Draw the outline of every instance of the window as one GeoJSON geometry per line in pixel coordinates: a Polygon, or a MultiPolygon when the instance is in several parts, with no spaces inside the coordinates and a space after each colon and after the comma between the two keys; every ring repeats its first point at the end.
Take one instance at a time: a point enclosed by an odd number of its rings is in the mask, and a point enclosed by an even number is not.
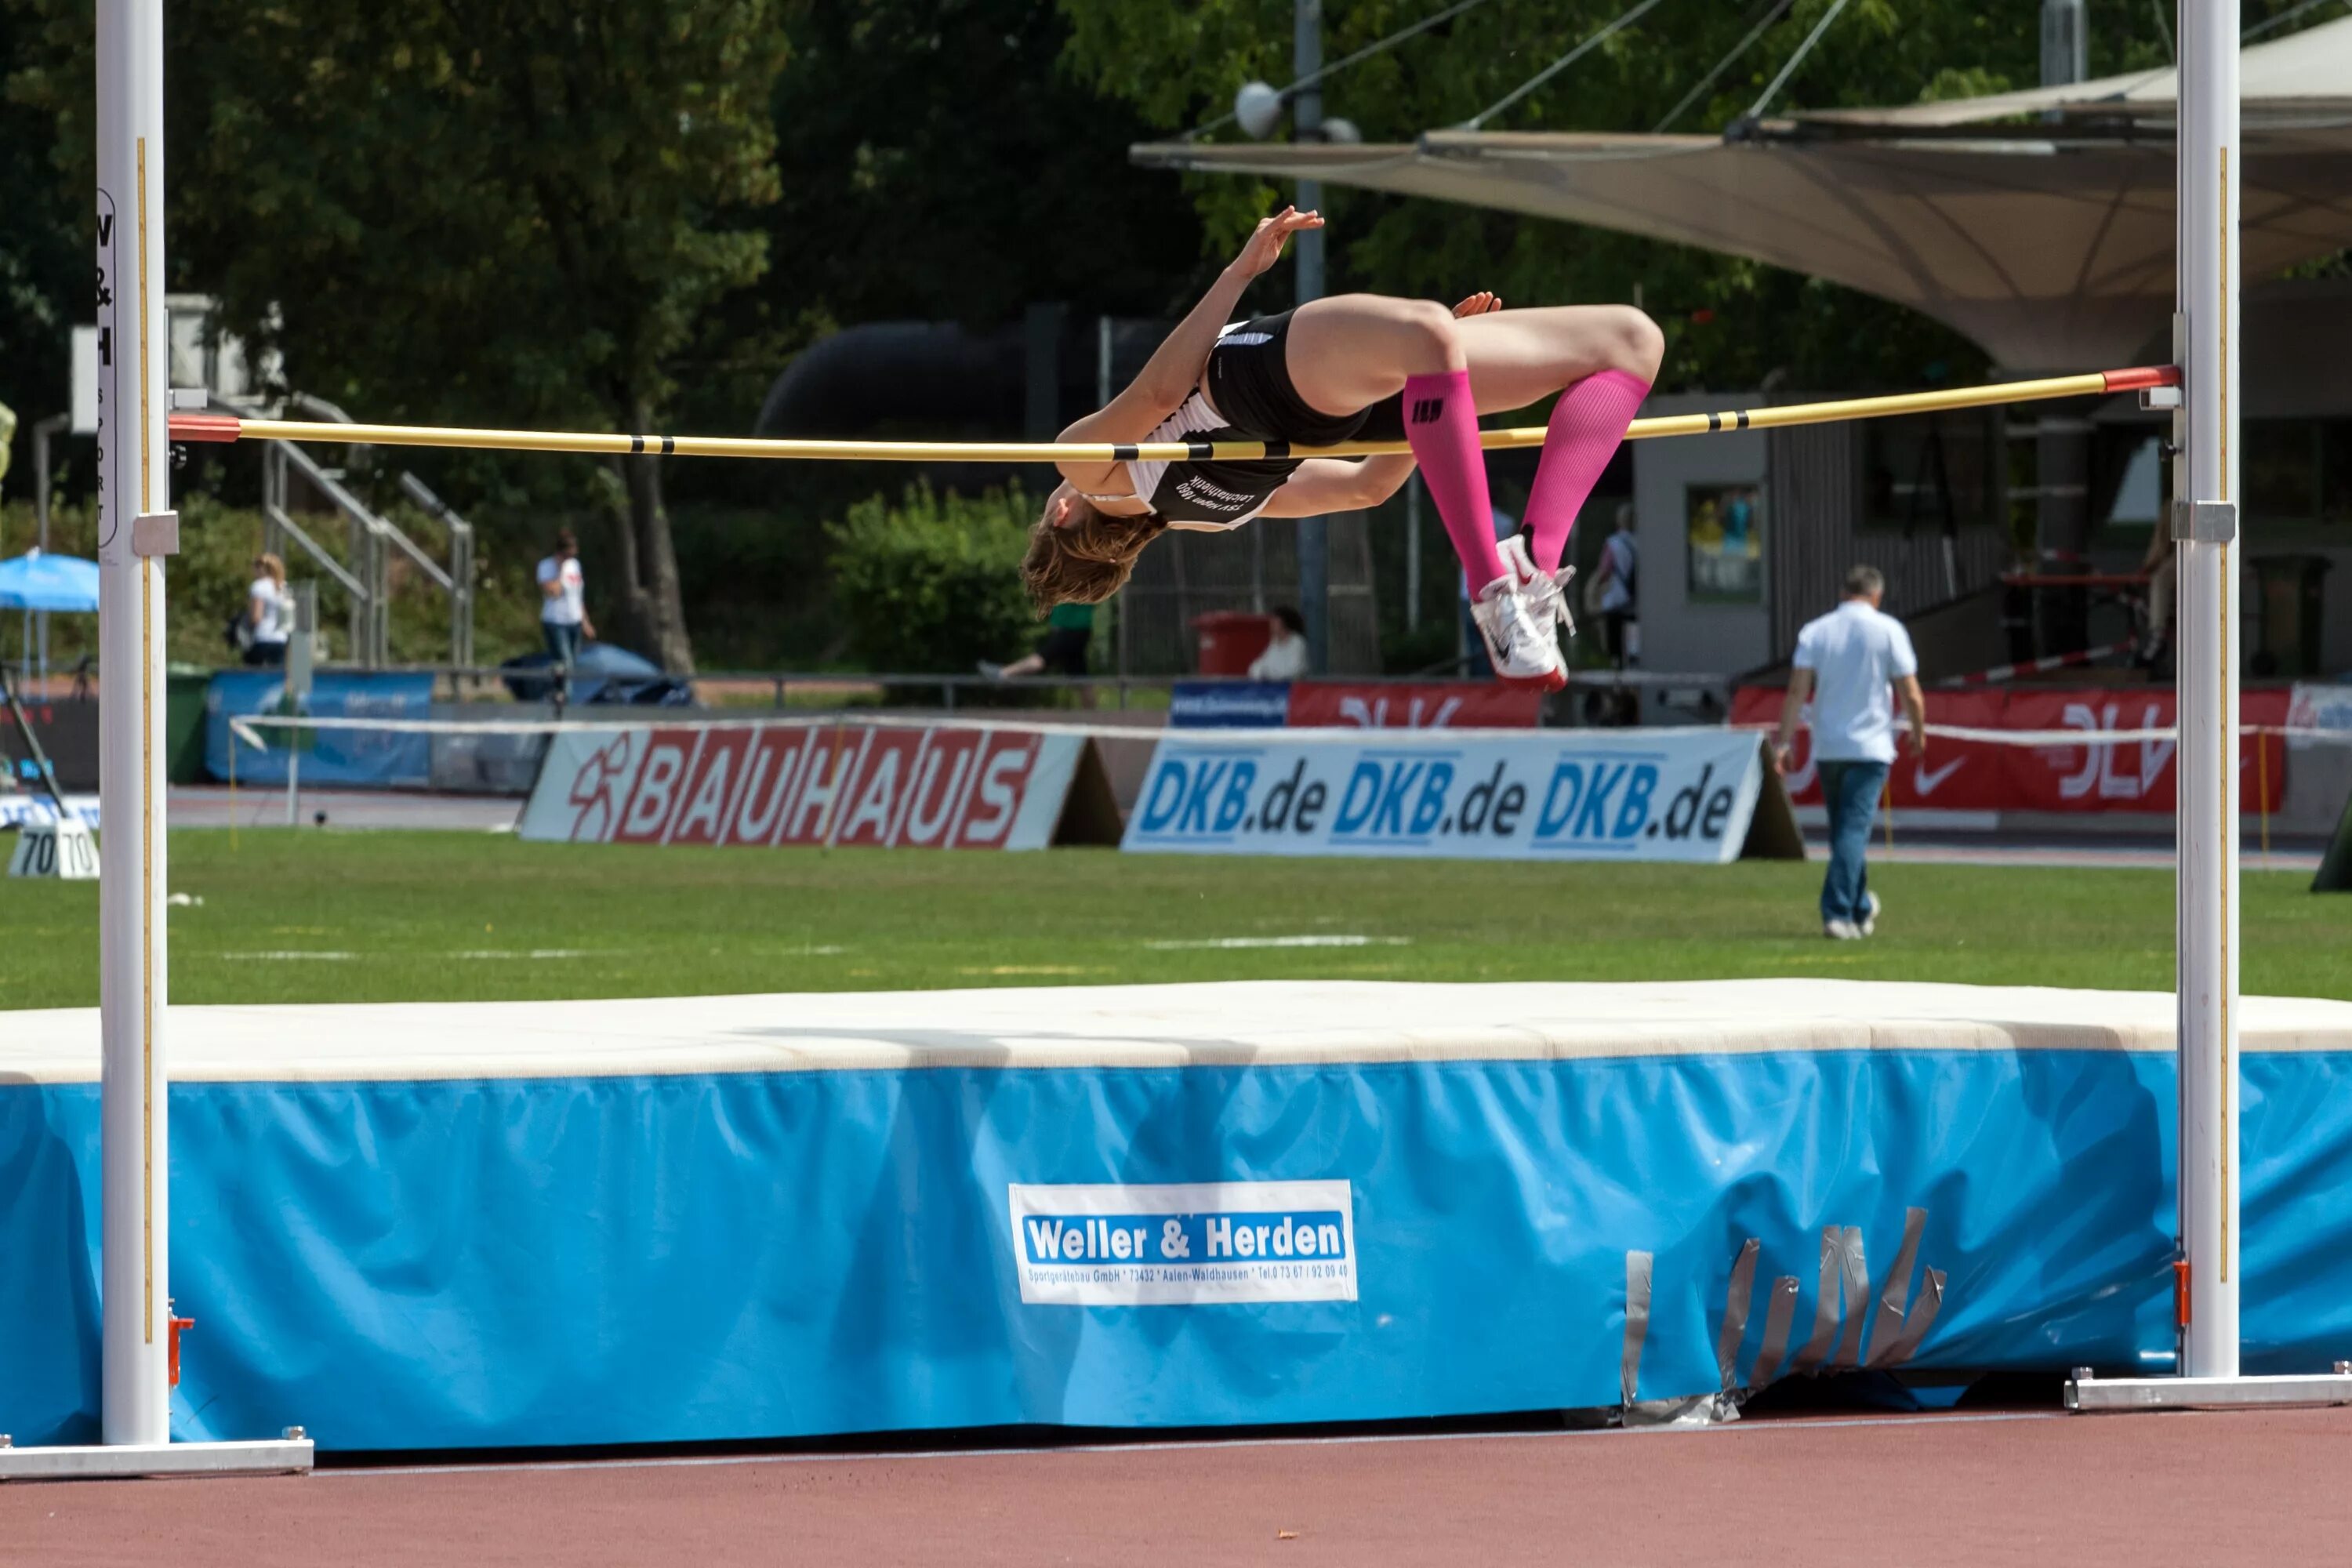
{"type": "Polygon", "coordinates": [[[2110,527],[2135,530],[2151,527],[2161,520],[2165,479],[2158,437],[2148,436],[2135,444],[2125,459],[2122,474],[2104,523],[2110,527]]]}
{"type": "Polygon", "coordinates": [[[1762,598],[1763,500],[1759,487],[1752,484],[1688,486],[1685,491],[1687,596],[1692,602],[1760,603],[1762,598]]]}
{"type": "Polygon", "coordinates": [[[2322,424],[2319,447],[2320,481],[2319,488],[2320,522],[2332,528],[2352,528],[2352,420],[2331,420],[2322,424]]]}
{"type": "Polygon", "coordinates": [[[2242,474],[2250,522],[2343,529],[2352,525],[2352,420],[2287,419],[2247,421],[2242,474]]]}
{"type": "Polygon", "coordinates": [[[2317,426],[2315,422],[2294,420],[2261,420],[2246,422],[2242,477],[2250,521],[2293,523],[2316,521],[2318,506],[2317,426]]]}

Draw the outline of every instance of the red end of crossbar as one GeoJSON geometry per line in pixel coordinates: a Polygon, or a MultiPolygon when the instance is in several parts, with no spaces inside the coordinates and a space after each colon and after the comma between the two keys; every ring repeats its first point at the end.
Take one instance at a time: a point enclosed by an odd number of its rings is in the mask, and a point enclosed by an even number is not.
{"type": "Polygon", "coordinates": [[[2103,373],[2105,389],[2110,392],[2125,392],[2160,386],[2176,386],[2182,384],[2182,372],[2178,366],[2153,366],[2115,370],[2103,373]]]}
{"type": "Polygon", "coordinates": [[[181,1342],[183,1331],[195,1326],[195,1320],[172,1315],[167,1299],[167,1386],[177,1387],[181,1380],[181,1342]]]}
{"type": "Polygon", "coordinates": [[[170,414],[168,421],[169,438],[173,441],[193,442],[235,442],[239,438],[241,421],[236,416],[186,412],[170,414]]]}

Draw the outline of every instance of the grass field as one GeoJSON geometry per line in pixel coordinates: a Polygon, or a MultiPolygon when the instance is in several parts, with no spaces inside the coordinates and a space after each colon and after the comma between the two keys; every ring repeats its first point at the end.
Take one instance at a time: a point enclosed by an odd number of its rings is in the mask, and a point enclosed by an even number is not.
{"type": "MultiPolygon", "coordinates": [[[[171,889],[197,902],[171,910],[172,999],[179,1003],[509,999],[1305,977],[1434,980],[1642,980],[1792,975],[2164,990],[2172,984],[2172,889],[2169,872],[1888,864],[1872,873],[1888,910],[1869,942],[1825,942],[1813,913],[1819,863],[1696,867],[1191,858],[1076,850],[1018,856],[559,846],[480,834],[264,832],[189,831],[172,839],[171,889]]],[[[2308,894],[2305,876],[2246,873],[2242,984],[2248,992],[2352,998],[2352,898],[2308,894]]],[[[88,1005],[98,1002],[96,885],[0,881],[0,1008],[88,1005]]]]}

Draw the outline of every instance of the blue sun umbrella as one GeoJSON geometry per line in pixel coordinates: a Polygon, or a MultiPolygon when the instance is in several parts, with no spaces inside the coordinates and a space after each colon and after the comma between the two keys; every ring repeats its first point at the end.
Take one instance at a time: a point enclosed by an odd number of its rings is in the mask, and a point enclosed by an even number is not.
{"type": "Polygon", "coordinates": [[[94,613],[100,606],[100,570],[95,563],[79,558],[45,553],[36,549],[20,557],[0,561],[0,608],[59,613],[94,613]]]}

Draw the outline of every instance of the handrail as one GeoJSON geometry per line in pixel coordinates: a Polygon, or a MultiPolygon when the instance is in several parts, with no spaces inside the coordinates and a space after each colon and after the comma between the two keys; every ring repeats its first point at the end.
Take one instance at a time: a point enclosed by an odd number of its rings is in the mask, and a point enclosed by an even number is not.
{"type": "Polygon", "coordinates": [[[367,597],[367,590],[361,582],[294,521],[289,510],[284,505],[279,487],[283,479],[272,473],[270,459],[292,448],[289,444],[278,443],[268,449],[265,459],[264,515],[272,526],[291,536],[315,563],[334,577],[348,593],[358,598],[367,597]]]}
{"type": "Polygon", "coordinates": [[[397,545],[444,591],[450,590],[454,582],[449,574],[394,523],[370,509],[306,452],[291,443],[280,443],[286,456],[324,495],[350,518],[397,545]]]}
{"type": "MultiPolygon", "coordinates": [[[[403,470],[398,481],[403,491],[449,529],[449,564],[446,568],[397,523],[363,502],[329,469],[292,442],[274,441],[266,444],[264,512],[271,525],[297,542],[308,556],[343,587],[352,599],[353,655],[362,668],[383,668],[387,659],[389,584],[384,579],[383,544],[395,545],[450,599],[450,654],[455,663],[468,663],[473,656],[473,527],[412,473],[403,470]],[[284,494],[284,468],[293,465],[352,526],[358,572],[348,569],[295,521],[284,494]]],[[[317,395],[297,391],[286,395],[285,405],[317,413],[336,425],[356,424],[346,411],[317,395]]],[[[244,420],[253,416],[251,406],[226,399],[212,400],[244,420]]],[[[369,442],[349,442],[354,456],[369,449],[369,442]]]]}
{"type": "Polygon", "coordinates": [[[473,663],[474,528],[412,471],[403,470],[398,480],[402,492],[447,529],[450,542],[451,663],[465,666],[473,663]]]}

